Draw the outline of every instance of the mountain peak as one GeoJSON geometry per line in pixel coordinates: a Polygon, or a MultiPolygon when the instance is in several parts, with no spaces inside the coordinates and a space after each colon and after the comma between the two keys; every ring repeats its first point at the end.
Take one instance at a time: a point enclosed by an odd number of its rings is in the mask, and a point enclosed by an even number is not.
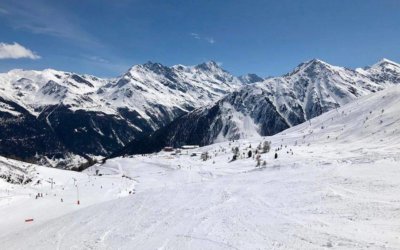
{"type": "Polygon", "coordinates": [[[397,66],[395,67],[400,67],[400,65],[397,63],[388,59],[384,58],[383,58],[380,60],[371,67],[384,67],[390,65],[397,66]]]}
{"type": "Polygon", "coordinates": [[[306,62],[305,61],[305,65],[309,66],[312,65],[321,65],[330,66],[329,64],[324,61],[321,60],[317,58],[315,58],[313,59],[306,62]]]}
{"type": "Polygon", "coordinates": [[[132,72],[146,72],[150,71],[155,73],[158,74],[166,74],[171,71],[171,68],[168,67],[160,63],[156,62],[148,61],[147,63],[135,65],[129,69],[128,74],[132,74],[132,72]]]}
{"type": "Polygon", "coordinates": [[[298,67],[299,68],[305,69],[311,67],[331,67],[331,65],[319,59],[315,58],[313,59],[300,64],[298,67]]]}
{"type": "Polygon", "coordinates": [[[298,73],[301,72],[307,71],[308,72],[312,72],[330,69],[333,66],[319,59],[315,58],[314,59],[304,62],[300,64],[291,72],[283,76],[290,76],[298,73]]]}
{"type": "Polygon", "coordinates": [[[221,67],[216,62],[211,60],[212,61],[205,62],[200,64],[196,66],[195,67],[195,68],[209,71],[213,71],[217,69],[221,69],[221,67]]]}
{"type": "Polygon", "coordinates": [[[149,61],[147,62],[143,64],[142,63],[142,67],[152,70],[155,69],[165,68],[167,66],[165,66],[160,63],[156,62],[149,61]]]}

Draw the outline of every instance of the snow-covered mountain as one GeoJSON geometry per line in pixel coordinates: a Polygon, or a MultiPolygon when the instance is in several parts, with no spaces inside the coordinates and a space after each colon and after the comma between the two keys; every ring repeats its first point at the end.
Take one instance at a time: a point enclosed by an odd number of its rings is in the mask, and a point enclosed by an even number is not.
{"type": "Polygon", "coordinates": [[[331,65],[318,59],[315,59],[301,64],[291,72],[281,77],[269,78],[262,82],[245,86],[229,94],[214,104],[197,109],[179,118],[167,126],[155,132],[148,138],[133,141],[129,146],[120,153],[149,152],[156,151],[167,145],[179,146],[186,144],[196,144],[205,145],[220,141],[259,136],[273,135],[288,128],[304,122],[323,113],[341,106],[358,98],[384,89],[388,87],[399,83],[400,65],[384,59],[369,68],[354,70],[331,65]]]}
{"type": "Polygon", "coordinates": [[[163,66],[162,64],[149,62],[145,64],[132,67],[127,73],[115,81],[99,89],[98,93],[112,106],[120,108],[124,108],[138,112],[141,117],[148,121],[153,129],[158,128],[170,122],[174,118],[195,108],[203,106],[217,100],[226,94],[241,86],[240,80],[218,66],[215,62],[212,61],[195,66],[189,66],[177,65],[170,67],[163,66]]]}
{"type": "Polygon", "coordinates": [[[241,86],[241,81],[227,72],[212,61],[194,66],[187,66],[179,65],[168,67],[152,62],[134,66],[126,73],[116,79],[102,79],[94,76],[77,74],[49,69],[41,71],[21,70],[14,70],[0,74],[0,154],[7,156],[31,161],[35,161],[42,156],[61,158],[72,152],[69,158],[75,155],[106,155],[123,146],[137,136],[151,132],[170,123],[173,119],[194,109],[211,103],[241,86]]]}
{"type": "Polygon", "coordinates": [[[380,84],[381,85],[385,85],[400,84],[400,65],[397,63],[387,59],[382,59],[382,60],[370,67],[356,69],[357,72],[362,74],[370,78],[375,82],[380,84]]]}

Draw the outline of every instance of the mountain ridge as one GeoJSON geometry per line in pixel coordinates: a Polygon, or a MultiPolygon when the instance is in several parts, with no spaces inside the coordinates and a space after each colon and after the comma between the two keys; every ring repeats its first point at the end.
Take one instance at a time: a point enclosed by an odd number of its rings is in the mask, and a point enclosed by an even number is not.
{"type": "Polygon", "coordinates": [[[314,59],[300,64],[290,72],[280,77],[269,78],[264,81],[245,86],[227,95],[212,105],[200,108],[180,117],[167,126],[155,132],[149,137],[133,141],[124,149],[112,156],[127,154],[156,152],[164,146],[181,146],[185,144],[193,144],[206,145],[226,140],[235,140],[255,136],[267,136],[275,134],[291,127],[307,121],[326,112],[353,101],[360,97],[379,91],[393,85],[397,85],[396,77],[400,70],[400,66],[397,71],[398,64],[394,63],[393,70],[389,71],[385,70],[380,71],[376,65],[380,65],[386,61],[375,65],[369,69],[362,71],[331,65],[319,59],[314,59]]]}

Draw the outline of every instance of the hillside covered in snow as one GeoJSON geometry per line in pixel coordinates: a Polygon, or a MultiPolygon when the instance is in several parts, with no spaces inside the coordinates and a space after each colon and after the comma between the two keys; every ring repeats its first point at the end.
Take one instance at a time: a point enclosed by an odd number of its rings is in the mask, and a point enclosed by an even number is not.
{"type": "Polygon", "coordinates": [[[0,213],[7,214],[11,209],[22,213],[0,221],[0,240],[4,249],[68,249],[72,248],[119,249],[365,249],[400,249],[399,199],[400,151],[400,86],[391,86],[384,90],[366,95],[270,137],[258,137],[222,142],[196,149],[121,157],[107,160],[106,164],[98,164],[81,173],[36,167],[37,178],[57,180],[54,187],[48,182],[38,186],[34,184],[36,179],[23,186],[8,183],[0,179],[1,185],[6,186],[7,197],[0,200],[0,213]],[[80,187],[84,209],[75,204],[76,185],[80,187]],[[271,150],[264,154],[259,147],[266,141],[271,141],[271,150]],[[32,196],[38,192],[48,193],[42,198],[36,199],[32,196]],[[23,222],[27,218],[35,218],[33,222],[23,222]],[[60,197],[66,197],[64,203],[60,203],[60,197]],[[44,207],[52,213],[42,213],[44,207]]]}

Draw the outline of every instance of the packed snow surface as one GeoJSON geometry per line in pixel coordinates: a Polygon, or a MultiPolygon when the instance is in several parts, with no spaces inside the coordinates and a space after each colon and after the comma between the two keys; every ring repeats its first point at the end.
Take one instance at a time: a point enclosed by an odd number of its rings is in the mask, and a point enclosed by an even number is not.
{"type": "Polygon", "coordinates": [[[0,238],[2,249],[329,249],[400,249],[400,107],[398,103],[400,96],[400,87],[394,87],[364,97],[272,137],[248,139],[231,142],[224,142],[175,154],[164,152],[156,154],[112,159],[101,165],[97,165],[82,173],[77,173],[34,166],[35,180],[23,186],[1,182],[0,214],[4,217],[0,221],[0,238]],[[272,151],[261,155],[261,160],[267,163],[257,168],[254,157],[247,158],[248,151],[253,150],[266,139],[272,142],[272,151]],[[81,195],[81,205],[75,205],[76,189],[72,179],[76,177],[81,195]],[[236,161],[232,161],[232,148],[238,146],[241,154],[236,161]],[[200,154],[206,152],[212,157],[206,161],[200,160],[200,154]],[[50,183],[45,181],[53,177],[56,183],[52,190],[50,183]],[[48,193],[42,198],[32,197],[38,192],[48,193]],[[23,220],[31,217],[36,219],[28,224],[23,220]],[[36,185],[37,179],[42,179],[41,184],[36,185]],[[96,171],[103,176],[94,176],[96,171]],[[64,197],[64,202],[60,203],[60,197],[64,197]]]}

